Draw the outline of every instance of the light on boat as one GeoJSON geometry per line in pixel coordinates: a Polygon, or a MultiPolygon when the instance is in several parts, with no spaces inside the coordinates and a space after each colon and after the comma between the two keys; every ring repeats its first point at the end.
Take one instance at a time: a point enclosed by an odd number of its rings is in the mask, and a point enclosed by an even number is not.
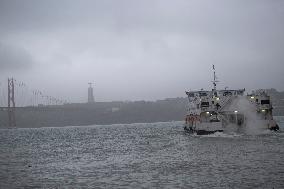
{"type": "Polygon", "coordinates": [[[265,109],[260,110],[263,112],[265,112],[265,109]]]}
{"type": "Polygon", "coordinates": [[[221,99],[218,97],[215,99],[218,101],[221,99]]]}
{"type": "Polygon", "coordinates": [[[249,97],[252,99],[254,99],[254,96],[249,97]]]}
{"type": "Polygon", "coordinates": [[[235,109],[234,113],[238,113],[237,109],[236,111],[235,109]]]}
{"type": "Polygon", "coordinates": [[[206,114],[209,114],[209,112],[206,112],[206,114]]]}

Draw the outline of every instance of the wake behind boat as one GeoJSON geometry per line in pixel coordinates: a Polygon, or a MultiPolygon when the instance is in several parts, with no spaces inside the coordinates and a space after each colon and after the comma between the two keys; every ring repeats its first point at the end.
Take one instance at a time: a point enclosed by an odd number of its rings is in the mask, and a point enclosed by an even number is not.
{"type": "Polygon", "coordinates": [[[265,90],[260,90],[254,91],[250,94],[244,96],[245,89],[231,90],[216,90],[217,83],[214,64],[213,66],[214,76],[213,85],[213,89],[210,91],[201,90],[197,91],[186,91],[188,98],[187,114],[185,119],[184,130],[193,133],[197,133],[198,135],[209,134],[216,132],[230,131],[245,132],[254,129],[263,130],[267,129],[274,130],[279,130],[279,127],[273,119],[272,112],[273,108],[271,102],[270,97],[265,90]]]}

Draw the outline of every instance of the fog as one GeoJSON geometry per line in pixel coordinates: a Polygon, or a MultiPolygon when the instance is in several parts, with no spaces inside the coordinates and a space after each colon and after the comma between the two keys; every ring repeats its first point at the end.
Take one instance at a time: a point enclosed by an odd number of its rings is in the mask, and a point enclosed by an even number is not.
{"type": "Polygon", "coordinates": [[[94,93],[96,101],[130,100],[154,100],[169,97],[185,96],[184,91],[191,89],[211,89],[212,71],[212,64],[215,64],[220,82],[218,88],[245,88],[249,90],[259,88],[275,88],[280,91],[284,91],[284,55],[283,51],[284,47],[284,1],[278,0],[219,0],[213,1],[207,0],[179,0],[175,1],[165,0],[119,0],[90,1],[54,0],[0,0],[0,83],[6,82],[7,77],[14,77],[28,84],[30,88],[38,89],[56,97],[66,99],[71,102],[86,102],[88,82],[94,82],[94,93]]]}
{"type": "MultiPolygon", "coordinates": [[[[242,115],[244,115],[245,118],[243,132],[250,135],[257,135],[262,134],[265,132],[267,132],[267,124],[256,111],[256,107],[255,104],[251,103],[245,96],[240,96],[236,98],[235,98],[233,102],[228,108],[227,110],[232,111],[232,112],[236,110],[242,115]]],[[[231,124],[233,125],[229,125],[228,128],[231,127],[237,127],[237,130],[242,128],[239,126],[235,125],[231,124]]],[[[236,120],[238,115],[236,113],[236,120]]]]}

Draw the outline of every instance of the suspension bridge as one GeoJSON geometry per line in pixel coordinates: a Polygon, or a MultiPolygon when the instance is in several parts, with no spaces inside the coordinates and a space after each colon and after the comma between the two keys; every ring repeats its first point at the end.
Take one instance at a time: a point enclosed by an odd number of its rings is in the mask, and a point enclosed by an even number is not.
{"type": "Polygon", "coordinates": [[[24,82],[11,77],[6,80],[8,81],[0,81],[0,111],[7,111],[8,115],[8,121],[9,127],[16,127],[16,118],[15,114],[17,109],[33,109],[47,107],[54,107],[61,106],[68,103],[66,100],[54,97],[49,95],[45,93],[40,90],[32,88],[24,82]]]}

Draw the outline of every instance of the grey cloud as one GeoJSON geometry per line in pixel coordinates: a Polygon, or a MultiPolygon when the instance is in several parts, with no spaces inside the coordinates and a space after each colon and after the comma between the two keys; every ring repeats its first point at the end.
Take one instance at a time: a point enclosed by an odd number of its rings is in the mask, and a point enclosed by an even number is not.
{"type": "MultiPolygon", "coordinates": [[[[150,99],[183,94],[184,89],[196,89],[209,87],[211,78],[211,64],[215,63],[221,80],[220,87],[228,86],[237,87],[256,88],[275,87],[280,90],[284,90],[282,82],[284,78],[284,56],[283,52],[284,46],[284,1],[276,0],[212,0],[118,0],[59,0],[0,0],[0,41],[8,41],[11,57],[15,59],[20,54],[15,51],[28,51],[22,53],[22,59],[28,61],[17,61],[29,69],[35,59],[34,75],[30,76],[30,81],[36,84],[34,77],[41,76],[38,80],[46,79],[45,87],[52,86],[49,91],[55,91],[62,94],[66,91],[76,91],[68,94],[79,101],[80,95],[77,89],[85,90],[81,84],[94,80],[99,88],[98,95],[102,93],[101,99],[134,99],[140,98],[150,99]],[[55,80],[73,84],[59,90],[55,90],[53,84],[55,80]],[[66,73],[66,78],[62,77],[62,73],[66,73]]],[[[16,69],[20,64],[15,66],[5,65],[6,69],[16,69]]]]}
{"type": "MultiPolygon", "coordinates": [[[[164,31],[182,31],[186,32],[193,31],[217,34],[220,32],[227,33],[228,30],[238,32],[240,26],[253,27],[258,27],[264,24],[271,24],[277,26],[271,23],[271,18],[283,15],[283,9],[284,3],[280,1],[275,1],[271,2],[266,0],[244,1],[228,1],[224,0],[210,1],[192,1],[180,0],[176,1],[158,0],[135,1],[131,0],[110,1],[90,0],[77,1],[71,0],[63,0],[59,1],[55,0],[44,1],[40,0],[28,0],[24,1],[18,0],[2,0],[0,3],[0,16],[1,23],[6,27],[1,27],[2,29],[7,28],[20,30],[37,29],[35,30],[46,29],[50,29],[54,27],[65,27],[84,26],[88,25],[96,27],[102,27],[106,26],[115,27],[122,30],[131,28],[145,30],[150,29],[164,31]],[[274,11],[272,15],[270,11],[274,11]],[[254,24],[250,24],[253,20],[254,24]]],[[[272,22],[280,22],[278,18],[272,22]]]]}
{"type": "Polygon", "coordinates": [[[11,71],[15,71],[24,70],[28,69],[32,67],[34,63],[32,56],[24,49],[17,47],[5,44],[0,42],[0,72],[11,71]]]}

